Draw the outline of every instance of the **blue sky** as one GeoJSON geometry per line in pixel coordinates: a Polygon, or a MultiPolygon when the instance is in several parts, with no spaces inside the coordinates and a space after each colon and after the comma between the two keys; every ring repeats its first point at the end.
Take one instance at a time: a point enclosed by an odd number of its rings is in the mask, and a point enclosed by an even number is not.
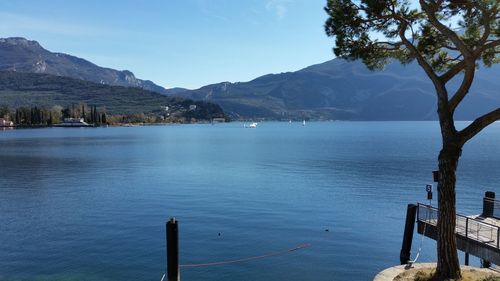
{"type": "Polygon", "coordinates": [[[225,81],[247,81],[265,74],[292,71],[333,58],[332,48],[333,40],[326,37],[322,28],[327,16],[323,10],[326,0],[123,0],[26,0],[20,1],[0,0],[0,37],[20,36],[37,41],[49,51],[67,53],[87,59],[99,65],[124,70],[131,70],[138,78],[151,80],[165,87],[178,87],[197,88],[207,84],[225,81]]]}

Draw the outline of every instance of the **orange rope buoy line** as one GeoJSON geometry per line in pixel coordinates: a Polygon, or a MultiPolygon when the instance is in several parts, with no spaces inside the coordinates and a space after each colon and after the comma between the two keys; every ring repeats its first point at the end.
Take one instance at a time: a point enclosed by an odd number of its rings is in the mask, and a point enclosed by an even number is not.
{"type": "Polygon", "coordinates": [[[179,265],[179,267],[187,268],[192,267],[201,267],[216,266],[237,263],[244,262],[254,260],[262,259],[274,256],[282,255],[295,251],[311,247],[311,244],[307,243],[306,244],[302,244],[290,249],[258,256],[256,256],[244,258],[232,260],[216,262],[209,263],[191,264],[179,265]]]}

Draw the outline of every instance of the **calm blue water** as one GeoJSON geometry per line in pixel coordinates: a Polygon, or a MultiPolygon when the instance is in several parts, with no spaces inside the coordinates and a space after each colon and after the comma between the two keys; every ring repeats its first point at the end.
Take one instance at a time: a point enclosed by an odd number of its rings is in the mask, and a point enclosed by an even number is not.
{"type": "MultiPolygon", "coordinates": [[[[440,144],[438,124],[434,122],[317,122],[303,127],[298,123],[261,123],[257,129],[244,129],[241,123],[152,127],[77,129],[57,128],[0,132],[0,280],[160,280],[164,271],[165,257],[164,222],[174,215],[180,222],[181,264],[211,262],[260,255],[291,248],[309,242],[312,247],[281,256],[218,267],[188,268],[181,270],[181,280],[229,280],[289,280],[371,280],[378,271],[398,263],[407,203],[425,200],[424,185],[430,182],[440,144]]],[[[458,210],[469,213],[480,213],[484,190],[500,191],[500,124],[496,123],[465,147],[458,177],[458,210]]],[[[420,261],[433,260],[435,243],[425,239],[420,261]]],[[[417,249],[421,239],[416,235],[413,248],[417,249]]]]}

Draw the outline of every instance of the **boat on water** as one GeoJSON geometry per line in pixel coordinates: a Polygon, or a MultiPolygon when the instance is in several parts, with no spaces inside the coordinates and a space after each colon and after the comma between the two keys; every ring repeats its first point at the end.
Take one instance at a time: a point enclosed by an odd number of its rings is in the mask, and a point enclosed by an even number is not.
{"type": "Polygon", "coordinates": [[[258,124],[259,123],[254,122],[252,123],[251,123],[248,125],[244,124],[244,128],[256,128],[258,124]]]}
{"type": "Polygon", "coordinates": [[[306,121],[304,119],[302,125],[305,126],[306,125],[306,121]]]}
{"type": "Polygon", "coordinates": [[[83,118],[64,118],[63,123],[58,124],[54,124],[53,126],[58,127],[89,127],[93,126],[85,122],[83,118]]]}

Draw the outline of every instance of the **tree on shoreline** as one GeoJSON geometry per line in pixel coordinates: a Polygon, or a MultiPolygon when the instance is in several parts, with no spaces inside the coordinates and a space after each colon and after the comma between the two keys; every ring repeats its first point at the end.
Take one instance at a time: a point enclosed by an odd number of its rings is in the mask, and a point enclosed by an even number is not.
{"type": "Polygon", "coordinates": [[[500,2],[496,0],[421,0],[417,1],[399,0],[328,0],[325,9],[329,16],[325,24],[325,29],[328,36],[335,37],[334,54],[340,57],[352,60],[360,59],[371,69],[380,69],[393,60],[406,64],[416,60],[434,86],[437,98],[437,109],[442,139],[442,147],[438,157],[439,176],[438,187],[438,204],[439,210],[438,225],[437,254],[438,258],[435,279],[440,280],[457,279],[461,278],[455,235],[456,217],[456,197],[455,193],[456,171],[464,144],[489,125],[500,119],[500,108],[483,114],[462,130],[456,130],[454,119],[455,110],[469,93],[479,63],[487,67],[499,62],[500,46],[500,2]],[[450,89],[448,83],[455,77],[462,79],[458,89],[450,89]]]}

